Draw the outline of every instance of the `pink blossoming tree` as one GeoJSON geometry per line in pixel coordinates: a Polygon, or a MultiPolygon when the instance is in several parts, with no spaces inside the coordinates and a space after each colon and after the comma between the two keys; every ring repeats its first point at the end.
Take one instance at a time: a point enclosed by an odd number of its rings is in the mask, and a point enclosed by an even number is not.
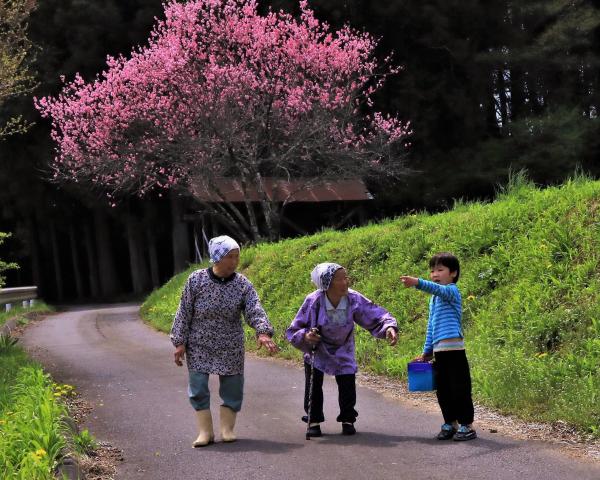
{"type": "Polygon", "coordinates": [[[359,177],[373,170],[391,175],[402,172],[402,149],[409,127],[395,117],[372,111],[372,95],[381,88],[386,77],[399,71],[386,59],[379,63],[373,54],[377,41],[369,35],[346,27],[334,33],[327,24],[316,19],[305,1],[300,1],[301,17],[271,11],[262,16],[257,13],[257,0],[195,0],[182,3],[171,1],[165,5],[165,20],[156,24],[147,46],[133,50],[130,57],[108,58],[107,69],[93,81],[85,82],[78,74],[57,97],[37,99],[35,104],[44,117],[51,117],[57,152],[53,167],[57,181],[92,182],[114,195],[133,192],[141,195],[155,188],[191,190],[200,183],[215,195],[223,197],[217,186],[219,177],[236,177],[246,191],[259,192],[259,213],[246,195],[245,209],[228,202],[205,204],[206,209],[215,209],[244,239],[277,238],[284,201],[275,201],[265,191],[265,180],[315,179],[359,177]]]}

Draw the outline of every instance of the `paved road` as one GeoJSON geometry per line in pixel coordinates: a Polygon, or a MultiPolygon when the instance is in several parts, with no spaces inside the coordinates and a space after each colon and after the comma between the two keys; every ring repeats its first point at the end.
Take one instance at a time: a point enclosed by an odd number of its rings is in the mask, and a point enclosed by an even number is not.
{"type": "MultiPolygon", "coordinates": [[[[457,479],[600,480],[600,465],[572,459],[544,443],[517,441],[481,431],[479,440],[464,443],[435,441],[431,438],[439,426],[439,416],[425,413],[361,387],[358,392],[359,434],[353,437],[339,436],[339,425],[333,420],[336,415],[335,381],[328,377],[325,382],[326,415],[331,420],[323,424],[324,438],[304,441],[304,426],[300,422],[303,380],[303,371],[274,361],[247,359],[245,401],[236,430],[239,441],[232,444],[219,443],[202,449],[192,449],[189,444],[195,437],[195,420],[186,396],[186,370],[172,364],[172,348],[166,335],[153,331],[139,320],[135,306],[66,312],[51,317],[27,329],[23,341],[34,357],[43,362],[58,381],[74,384],[94,408],[85,425],[100,439],[124,449],[125,460],[119,467],[118,480],[259,479],[384,479],[413,480],[457,479]]],[[[218,394],[212,398],[213,412],[218,410],[218,394]]]]}

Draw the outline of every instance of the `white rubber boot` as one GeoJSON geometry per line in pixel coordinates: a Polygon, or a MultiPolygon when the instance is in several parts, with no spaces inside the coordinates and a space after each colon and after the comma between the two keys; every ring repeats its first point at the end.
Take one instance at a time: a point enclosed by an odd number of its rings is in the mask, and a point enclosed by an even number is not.
{"type": "Polygon", "coordinates": [[[196,412],[197,416],[199,434],[197,438],[193,443],[194,448],[202,447],[214,442],[214,435],[212,419],[211,413],[210,409],[204,409],[196,412]]]}
{"type": "Polygon", "coordinates": [[[236,437],[233,431],[235,426],[236,416],[238,414],[228,407],[224,406],[220,406],[220,416],[221,436],[223,442],[232,442],[236,441],[236,437]]]}

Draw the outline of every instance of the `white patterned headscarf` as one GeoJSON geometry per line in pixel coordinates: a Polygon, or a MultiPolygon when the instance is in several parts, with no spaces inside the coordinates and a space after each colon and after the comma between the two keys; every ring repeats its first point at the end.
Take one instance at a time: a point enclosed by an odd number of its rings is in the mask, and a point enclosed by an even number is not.
{"type": "Polygon", "coordinates": [[[317,286],[317,288],[325,292],[329,287],[336,271],[343,268],[341,265],[334,263],[320,263],[315,267],[311,273],[311,279],[313,283],[317,286]]]}
{"type": "Polygon", "coordinates": [[[222,235],[211,239],[208,246],[210,261],[213,263],[217,263],[232,250],[236,249],[240,249],[239,244],[232,238],[226,235],[222,235]]]}

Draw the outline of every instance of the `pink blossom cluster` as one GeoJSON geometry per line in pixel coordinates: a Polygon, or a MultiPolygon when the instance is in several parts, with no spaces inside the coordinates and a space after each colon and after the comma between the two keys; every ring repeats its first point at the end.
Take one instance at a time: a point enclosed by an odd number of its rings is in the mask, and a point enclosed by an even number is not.
{"type": "Polygon", "coordinates": [[[376,113],[360,115],[372,105],[372,97],[388,75],[398,72],[388,59],[378,62],[373,54],[377,41],[367,33],[356,31],[347,26],[335,32],[325,23],[316,19],[306,0],[300,2],[301,15],[298,19],[284,12],[269,11],[266,15],[259,15],[256,0],[194,0],[181,3],[172,0],[165,4],[165,20],[158,22],[151,34],[148,45],[134,49],[129,57],[107,58],[107,69],[88,83],[79,74],[55,97],[35,99],[36,106],[43,116],[52,120],[52,137],[58,146],[54,163],[55,175],[78,181],[90,181],[112,189],[143,193],[154,187],[169,187],[188,180],[193,171],[222,173],[225,159],[251,163],[262,155],[284,156],[295,149],[303,153],[292,158],[297,161],[313,147],[307,139],[315,138],[317,130],[325,132],[327,139],[343,149],[364,149],[374,140],[392,143],[402,141],[408,134],[408,126],[397,118],[376,113]]]}

